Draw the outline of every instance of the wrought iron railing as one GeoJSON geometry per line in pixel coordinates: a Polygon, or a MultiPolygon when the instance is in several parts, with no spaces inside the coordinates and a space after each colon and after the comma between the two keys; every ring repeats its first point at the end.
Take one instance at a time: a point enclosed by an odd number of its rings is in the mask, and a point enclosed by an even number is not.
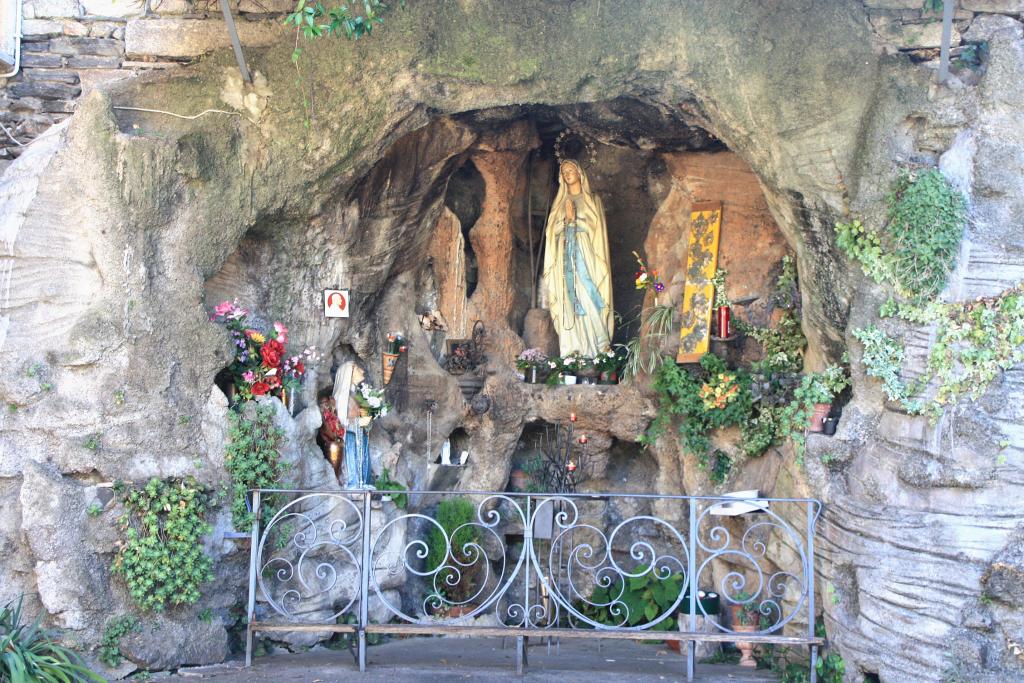
{"type": "Polygon", "coordinates": [[[246,661],[250,664],[253,633],[274,631],[341,632],[357,636],[359,670],[365,670],[366,636],[371,633],[441,634],[452,633],[517,637],[517,672],[525,668],[525,637],[540,636],[677,640],[688,643],[687,674],[692,681],[696,643],[738,641],[810,647],[810,680],[814,681],[819,638],[814,635],[814,535],[821,504],[808,499],[659,496],[646,494],[568,494],[407,491],[417,511],[400,510],[375,491],[297,491],[264,489],[252,491],[252,509],[259,511],[271,497],[277,512],[269,519],[256,518],[252,529],[246,661]],[[737,604],[757,621],[753,632],[710,618],[702,594],[717,593],[723,610],[737,604]],[[448,529],[428,512],[436,501],[454,496],[470,500],[471,517],[448,529]],[[666,582],[659,601],[640,604],[628,594],[629,582],[666,582]],[[679,630],[664,631],[666,620],[679,619],[679,630]],[[405,605],[393,588],[404,585],[405,605]],[[368,605],[375,601],[377,618],[371,620],[368,605]],[[736,516],[738,502],[748,510],[736,516]]]}

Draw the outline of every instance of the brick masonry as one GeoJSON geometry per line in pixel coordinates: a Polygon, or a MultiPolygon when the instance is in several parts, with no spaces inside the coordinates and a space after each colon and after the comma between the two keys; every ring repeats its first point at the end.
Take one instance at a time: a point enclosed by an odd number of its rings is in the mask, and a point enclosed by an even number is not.
{"type": "MultiPolygon", "coordinates": [[[[209,0],[24,0],[22,70],[16,77],[0,82],[0,121],[24,144],[73,113],[77,99],[91,87],[150,68],[176,68],[213,49],[229,46],[227,33],[216,2],[209,0]]],[[[936,60],[941,29],[940,15],[922,10],[923,0],[862,0],[881,49],[904,52],[919,61],[936,60]]],[[[293,6],[292,0],[231,0],[243,46],[258,46],[272,43],[283,29],[280,18],[293,6]]],[[[1022,18],[1024,0],[962,0],[956,14],[953,47],[972,38],[969,28],[978,17],[988,14],[1022,18]]],[[[22,149],[0,130],[0,164],[18,155],[22,149]]]]}

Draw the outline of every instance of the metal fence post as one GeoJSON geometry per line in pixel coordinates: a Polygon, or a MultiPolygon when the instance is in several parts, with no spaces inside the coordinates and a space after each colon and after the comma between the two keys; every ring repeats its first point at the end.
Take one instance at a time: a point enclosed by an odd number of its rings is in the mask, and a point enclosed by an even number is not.
{"type": "MultiPolygon", "coordinates": [[[[531,496],[527,492],[525,507],[524,550],[529,553],[525,564],[524,579],[524,615],[523,628],[529,628],[530,602],[530,560],[534,555],[533,522],[531,508],[531,496]]],[[[528,655],[527,649],[528,643],[523,636],[516,636],[516,660],[515,671],[517,675],[525,675],[528,655]]]]}
{"type": "Polygon", "coordinates": [[[372,569],[372,561],[370,555],[371,550],[370,543],[371,495],[368,489],[363,495],[362,560],[360,570],[359,603],[358,646],[359,668],[360,672],[365,672],[366,666],[366,628],[368,624],[369,576],[372,569]]]}
{"type": "Polygon", "coordinates": [[[246,651],[246,667],[251,666],[252,660],[253,632],[253,626],[255,607],[257,568],[257,556],[259,544],[259,525],[261,504],[260,499],[260,489],[255,489],[252,494],[253,518],[251,537],[248,602],[247,608],[246,651]]]}
{"type": "MultiPolygon", "coordinates": [[[[697,541],[697,499],[692,497],[689,500],[689,528],[687,565],[689,592],[689,608],[690,612],[689,627],[690,633],[695,633],[697,628],[697,594],[698,590],[697,583],[696,551],[697,541]]],[[[693,681],[695,671],[696,641],[691,639],[687,643],[687,681],[693,681]]]]}
{"type": "MultiPolygon", "coordinates": [[[[807,576],[808,594],[808,638],[814,638],[816,629],[815,588],[814,536],[816,519],[815,508],[815,503],[806,502],[807,514],[807,566],[805,570],[805,576],[807,576]]],[[[817,679],[816,672],[817,646],[812,644],[810,650],[810,683],[816,683],[817,679]]]]}

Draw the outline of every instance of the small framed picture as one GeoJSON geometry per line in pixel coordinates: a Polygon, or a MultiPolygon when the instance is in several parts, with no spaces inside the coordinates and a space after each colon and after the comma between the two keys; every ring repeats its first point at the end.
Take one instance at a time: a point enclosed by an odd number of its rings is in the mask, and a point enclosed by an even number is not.
{"type": "Polygon", "coordinates": [[[323,294],[324,298],[324,316],[327,318],[349,318],[349,290],[329,289],[325,289],[323,294]]]}

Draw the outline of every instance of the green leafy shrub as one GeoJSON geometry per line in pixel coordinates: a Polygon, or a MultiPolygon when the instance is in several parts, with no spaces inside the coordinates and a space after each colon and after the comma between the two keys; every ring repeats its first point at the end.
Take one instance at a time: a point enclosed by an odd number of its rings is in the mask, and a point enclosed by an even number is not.
{"type": "Polygon", "coordinates": [[[836,224],[837,244],[850,258],[859,262],[865,274],[877,282],[893,286],[901,297],[917,301],[925,301],[938,295],[943,289],[954,265],[967,219],[966,200],[937,169],[902,170],[887,198],[887,223],[884,231],[871,230],[856,219],[846,224],[836,224]]]}
{"type": "Polygon", "coordinates": [[[475,506],[467,498],[446,498],[439,503],[435,516],[436,521],[440,524],[444,532],[432,523],[426,539],[427,547],[426,570],[431,571],[445,563],[448,551],[446,536],[450,539],[451,555],[455,561],[447,564],[457,566],[461,575],[455,581],[456,574],[450,569],[442,569],[433,580],[434,586],[441,590],[450,600],[457,603],[464,602],[476,593],[476,575],[483,565],[472,561],[478,557],[479,553],[474,546],[478,541],[478,529],[470,524],[476,520],[475,506]],[[449,577],[455,585],[448,585],[449,577]],[[459,563],[472,564],[464,567],[459,563]]]}
{"type": "MultiPolygon", "coordinates": [[[[684,583],[682,573],[676,573],[661,579],[665,572],[649,570],[647,565],[639,565],[631,573],[640,575],[617,579],[608,586],[596,586],[587,602],[580,601],[576,606],[580,612],[595,622],[610,626],[636,626],[652,622],[678,601],[684,583]]],[[[676,629],[675,616],[670,616],[650,628],[655,631],[667,631],[676,629]]]]}
{"type": "Polygon", "coordinates": [[[654,387],[659,396],[658,412],[649,429],[642,439],[642,443],[652,443],[676,417],[680,418],[679,431],[685,449],[694,455],[705,454],[710,446],[709,433],[712,429],[742,424],[751,414],[750,378],[745,371],[730,371],[723,360],[712,354],[705,354],[700,360],[700,370],[693,374],[673,363],[666,363],[656,372],[654,387]]]}
{"type": "Polygon", "coordinates": [[[213,579],[211,559],[203,551],[202,538],[213,530],[204,518],[210,502],[207,493],[192,477],[184,479],[151,479],[142,489],[117,481],[114,490],[126,510],[119,520],[124,535],[112,568],[113,572],[124,579],[133,600],[142,610],[163,611],[167,606],[196,603],[200,596],[200,586],[213,579]]]}
{"type": "MultiPolygon", "coordinates": [[[[232,478],[232,498],[231,507],[233,523],[236,529],[246,529],[252,525],[255,516],[249,510],[246,503],[247,492],[252,489],[272,487],[279,482],[285,471],[285,465],[281,463],[278,447],[283,432],[274,426],[274,408],[269,405],[255,406],[251,419],[240,413],[230,413],[230,428],[225,453],[225,466],[232,478]]],[[[273,516],[276,504],[274,497],[263,498],[263,519],[273,516]]]]}
{"type": "Polygon", "coordinates": [[[86,681],[105,683],[105,679],[84,666],[74,652],[58,644],[39,628],[39,619],[33,624],[23,623],[23,596],[0,609],[0,681],[7,683],[75,683],[86,681]]]}
{"type": "Polygon", "coordinates": [[[954,266],[966,222],[966,200],[936,168],[919,171],[902,171],[892,192],[888,197],[888,233],[891,238],[892,262],[895,276],[904,291],[913,293],[913,297],[924,300],[938,295],[944,288],[949,274],[954,266]]]}
{"type": "MultiPolygon", "coordinates": [[[[406,487],[400,483],[391,478],[388,468],[384,468],[374,482],[374,487],[378,490],[388,492],[397,492],[406,491],[406,487]]],[[[399,509],[403,509],[407,506],[408,494],[404,493],[391,493],[392,500],[399,509]]]]}
{"type": "Polygon", "coordinates": [[[113,668],[117,666],[124,660],[119,646],[121,638],[131,633],[141,631],[141,626],[138,619],[130,615],[126,615],[107,621],[100,646],[99,660],[107,666],[113,668]]]}

